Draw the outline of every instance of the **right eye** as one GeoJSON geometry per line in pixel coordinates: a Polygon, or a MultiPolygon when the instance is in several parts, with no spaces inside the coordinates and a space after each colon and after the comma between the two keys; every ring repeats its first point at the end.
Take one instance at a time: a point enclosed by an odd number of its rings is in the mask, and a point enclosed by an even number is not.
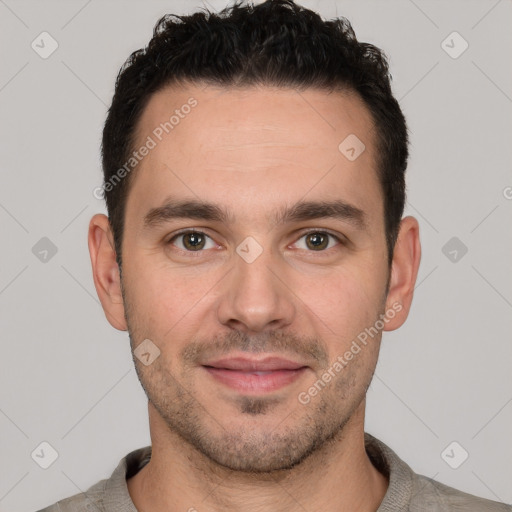
{"type": "Polygon", "coordinates": [[[199,252],[205,249],[210,249],[216,246],[212,239],[202,231],[191,230],[179,233],[171,238],[167,243],[175,246],[182,251],[191,252],[199,252]]]}

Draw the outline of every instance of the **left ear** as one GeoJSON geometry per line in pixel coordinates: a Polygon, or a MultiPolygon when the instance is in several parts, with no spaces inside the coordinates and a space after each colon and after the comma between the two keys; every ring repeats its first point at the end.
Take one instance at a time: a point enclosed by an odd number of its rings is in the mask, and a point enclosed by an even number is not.
{"type": "Polygon", "coordinates": [[[386,322],[383,330],[390,331],[397,329],[404,323],[408,316],[411,305],[421,257],[421,246],[419,236],[419,225],[417,219],[411,216],[407,216],[401,220],[398,237],[395,246],[393,256],[389,289],[386,301],[386,311],[395,310],[395,315],[386,322]]]}

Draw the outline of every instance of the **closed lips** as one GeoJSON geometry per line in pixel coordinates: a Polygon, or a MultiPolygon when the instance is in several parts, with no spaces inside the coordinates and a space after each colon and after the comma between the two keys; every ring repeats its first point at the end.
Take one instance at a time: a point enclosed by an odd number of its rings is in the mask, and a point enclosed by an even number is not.
{"type": "Polygon", "coordinates": [[[244,372],[249,372],[259,374],[265,374],[280,370],[297,370],[306,367],[304,364],[281,358],[273,357],[260,360],[241,358],[226,358],[203,364],[206,367],[244,372]]]}

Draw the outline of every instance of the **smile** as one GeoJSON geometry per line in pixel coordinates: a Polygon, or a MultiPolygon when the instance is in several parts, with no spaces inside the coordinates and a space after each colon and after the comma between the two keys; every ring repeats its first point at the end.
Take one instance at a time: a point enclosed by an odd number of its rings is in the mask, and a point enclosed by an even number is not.
{"type": "Polygon", "coordinates": [[[308,367],[301,363],[278,357],[268,357],[259,360],[242,357],[226,358],[201,365],[214,380],[230,388],[243,393],[256,394],[268,393],[283,388],[299,379],[306,371],[308,367]]]}

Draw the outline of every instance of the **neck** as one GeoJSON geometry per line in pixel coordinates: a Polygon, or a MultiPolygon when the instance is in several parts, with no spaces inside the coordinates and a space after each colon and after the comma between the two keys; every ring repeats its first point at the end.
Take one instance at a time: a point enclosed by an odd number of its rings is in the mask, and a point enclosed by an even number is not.
{"type": "Polygon", "coordinates": [[[356,510],[363,512],[375,512],[385,495],[388,485],[387,478],[374,467],[365,451],[364,440],[364,412],[365,400],[359,407],[336,437],[328,442],[292,469],[260,474],[233,471],[220,466],[210,460],[169,430],[154,408],[149,404],[152,445],[152,460],[140,471],[127,481],[129,493],[137,509],[146,512],[161,510],[175,511],[226,512],[247,512],[267,510],[275,512],[282,512],[297,509],[345,512],[356,510]]]}

